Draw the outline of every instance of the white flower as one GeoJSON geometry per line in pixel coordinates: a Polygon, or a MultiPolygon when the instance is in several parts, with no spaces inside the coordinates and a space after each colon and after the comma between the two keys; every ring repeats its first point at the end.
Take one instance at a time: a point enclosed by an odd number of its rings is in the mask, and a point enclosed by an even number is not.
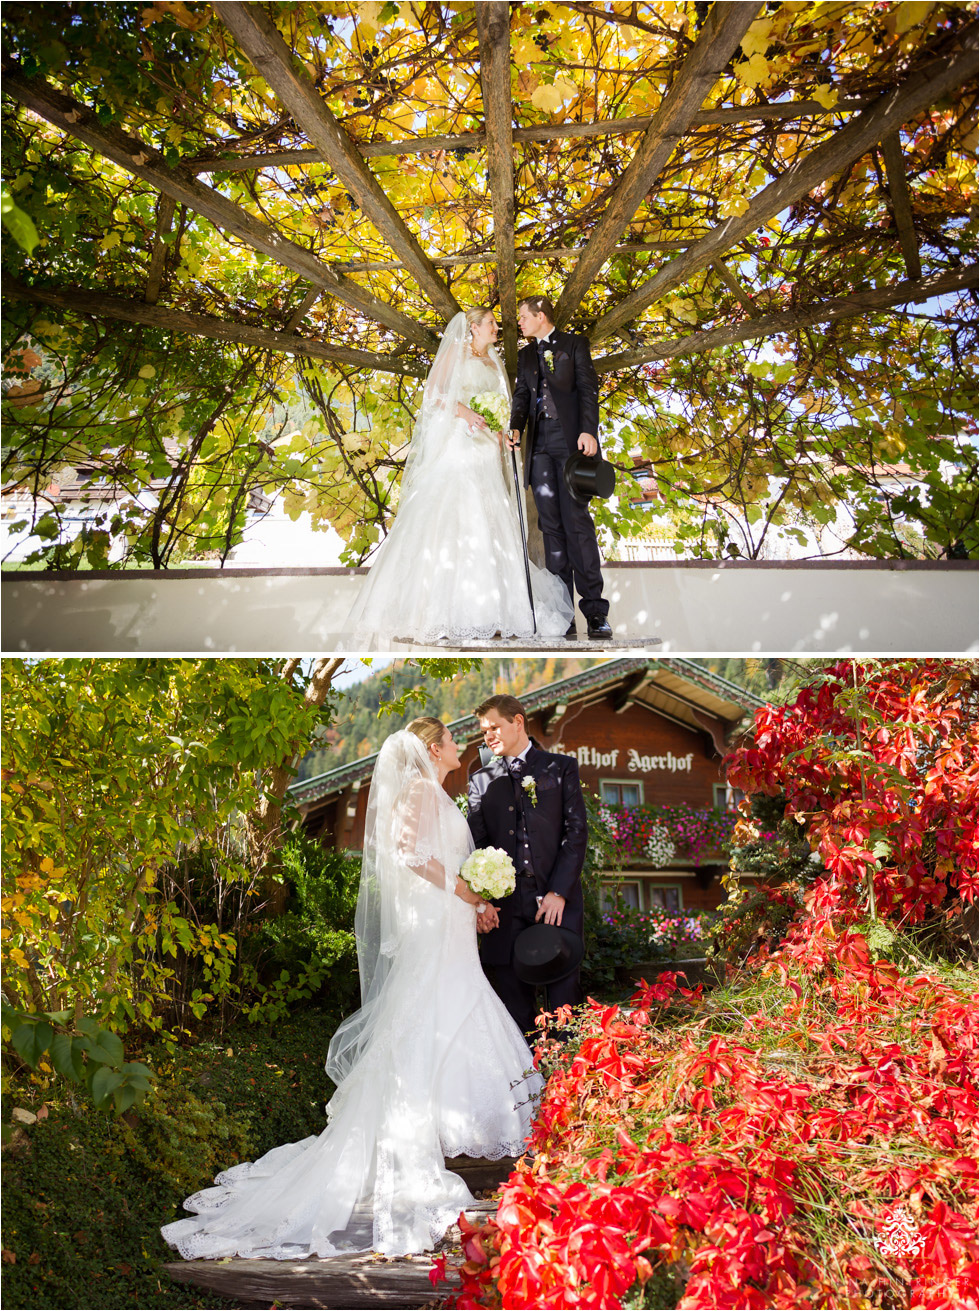
{"type": "Polygon", "coordinates": [[[509,424],[510,405],[501,393],[488,391],[475,396],[471,399],[469,407],[487,421],[493,431],[503,432],[509,424]]]}
{"type": "Polygon", "coordinates": [[[460,875],[472,890],[480,896],[492,899],[498,899],[514,891],[516,884],[516,871],[510,856],[502,849],[490,847],[475,850],[465,861],[460,871],[460,875]]]}
{"type": "Polygon", "coordinates": [[[664,865],[672,859],[676,851],[676,847],[667,830],[662,826],[655,826],[651,831],[645,850],[652,863],[656,865],[664,865]]]}
{"type": "Polygon", "coordinates": [[[527,795],[532,807],[536,805],[537,797],[535,779],[531,776],[525,776],[522,780],[521,786],[527,795]]]}

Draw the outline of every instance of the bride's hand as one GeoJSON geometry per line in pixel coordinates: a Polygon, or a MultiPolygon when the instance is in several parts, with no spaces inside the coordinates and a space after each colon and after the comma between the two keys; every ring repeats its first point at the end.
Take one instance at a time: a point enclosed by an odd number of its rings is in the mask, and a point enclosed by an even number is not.
{"type": "Polygon", "coordinates": [[[460,403],[459,408],[462,412],[461,417],[465,418],[470,429],[481,432],[486,435],[490,435],[491,431],[487,422],[483,417],[468,407],[460,403]]]}

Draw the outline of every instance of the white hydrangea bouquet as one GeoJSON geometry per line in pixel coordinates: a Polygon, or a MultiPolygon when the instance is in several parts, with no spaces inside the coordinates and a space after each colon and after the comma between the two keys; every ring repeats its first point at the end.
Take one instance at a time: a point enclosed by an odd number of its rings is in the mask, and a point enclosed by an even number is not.
{"type": "Polygon", "coordinates": [[[469,408],[486,420],[493,433],[502,433],[509,426],[510,412],[510,405],[501,393],[497,392],[487,391],[474,396],[469,404],[469,408]]]}
{"type": "Polygon", "coordinates": [[[490,847],[474,850],[462,865],[460,875],[472,890],[479,896],[491,899],[498,899],[512,893],[516,886],[516,872],[513,862],[507,853],[501,849],[490,847]]]}

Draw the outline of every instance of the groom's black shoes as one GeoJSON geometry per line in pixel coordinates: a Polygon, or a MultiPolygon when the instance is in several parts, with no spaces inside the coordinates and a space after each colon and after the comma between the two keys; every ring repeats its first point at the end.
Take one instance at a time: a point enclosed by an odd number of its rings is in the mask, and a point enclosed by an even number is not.
{"type": "Polygon", "coordinates": [[[600,615],[588,616],[588,639],[593,640],[611,640],[613,635],[611,627],[605,618],[600,615]]]}

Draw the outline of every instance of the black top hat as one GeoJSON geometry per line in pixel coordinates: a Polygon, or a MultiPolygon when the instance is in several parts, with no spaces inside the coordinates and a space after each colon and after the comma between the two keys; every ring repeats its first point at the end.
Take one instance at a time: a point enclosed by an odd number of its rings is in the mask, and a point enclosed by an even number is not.
{"type": "Polygon", "coordinates": [[[546,985],[558,982],[571,974],[580,964],[584,955],[584,943],[579,935],[563,927],[539,922],[525,929],[515,938],[513,968],[519,979],[530,984],[546,985]]]}
{"type": "Polygon", "coordinates": [[[563,470],[566,487],[573,499],[582,504],[587,504],[591,497],[596,496],[607,498],[611,496],[615,487],[615,470],[613,465],[598,455],[589,457],[580,453],[571,455],[565,462],[563,470]]]}

